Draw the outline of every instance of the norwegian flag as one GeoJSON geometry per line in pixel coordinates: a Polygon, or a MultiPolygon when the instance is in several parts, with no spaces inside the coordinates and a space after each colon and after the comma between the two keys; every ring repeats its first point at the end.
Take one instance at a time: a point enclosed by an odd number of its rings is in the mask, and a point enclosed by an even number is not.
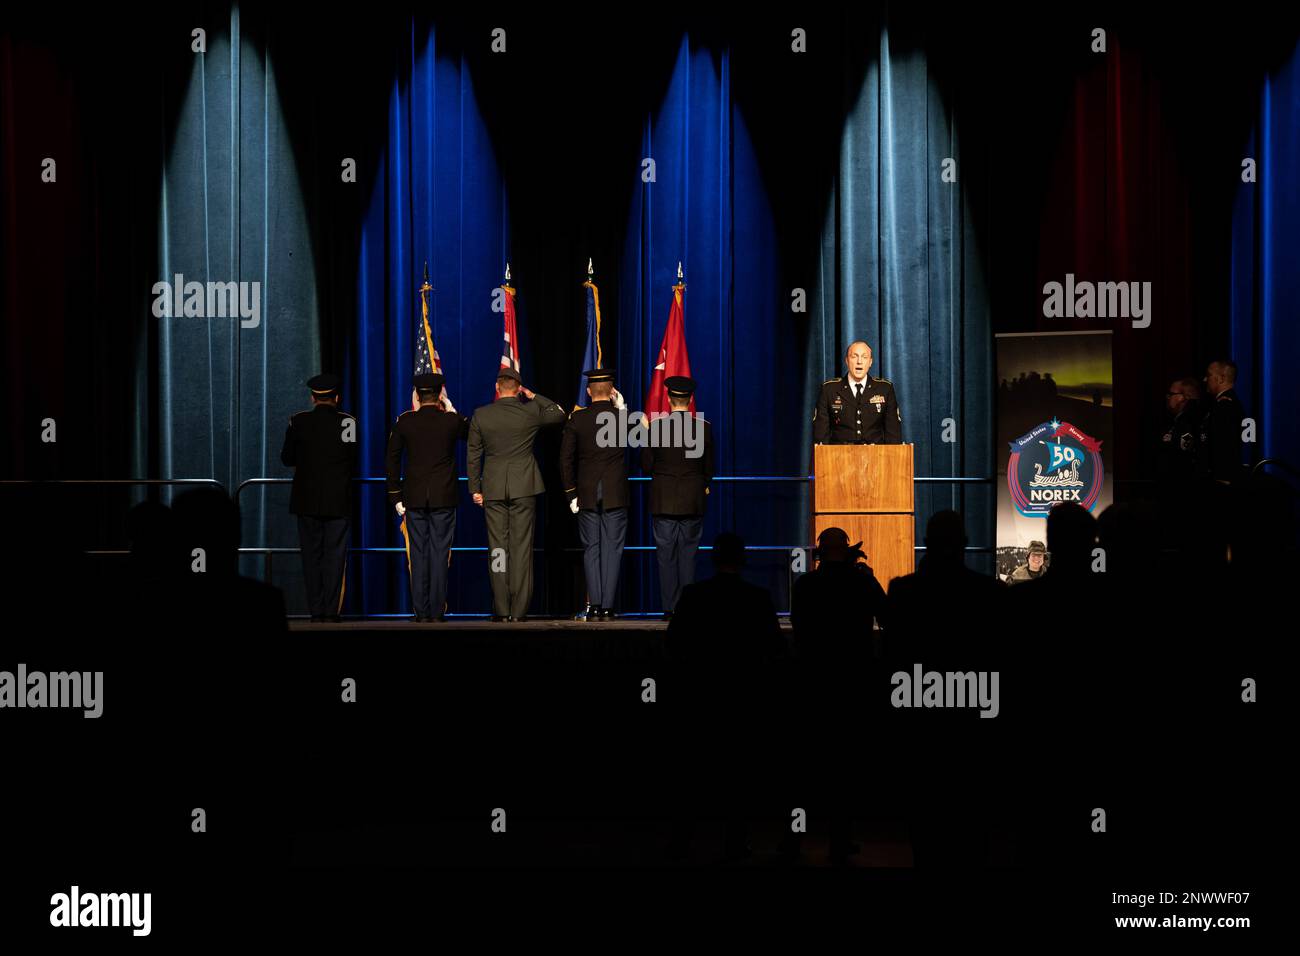
{"type": "MultiPolygon", "coordinates": [[[[510,368],[521,374],[521,367],[518,350],[518,339],[516,325],[515,301],[516,289],[509,284],[510,280],[509,264],[507,264],[505,277],[506,281],[500,288],[505,292],[504,313],[503,350],[500,360],[499,369],[510,368]]],[[[500,393],[498,387],[495,397],[499,399],[500,393]]]]}

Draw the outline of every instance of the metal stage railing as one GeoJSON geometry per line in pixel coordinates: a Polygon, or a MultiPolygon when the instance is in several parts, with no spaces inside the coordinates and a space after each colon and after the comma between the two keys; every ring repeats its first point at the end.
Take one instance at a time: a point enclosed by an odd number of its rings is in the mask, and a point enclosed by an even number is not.
{"type": "MultiPolygon", "coordinates": [[[[766,483],[789,482],[807,483],[813,480],[813,475],[800,476],[714,476],[712,482],[735,483],[766,483]]],[[[242,547],[241,554],[262,555],[265,559],[263,567],[264,579],[270,582],[273,572],[272,561],[275,554],[299,554],[301,549],[293,548],[242,547]]],[[[969,485],[994,483],[994,477],[919,477],[912,480],[918,484],[954,484],[969,485]]],[[[293,479],[259,477],[245,480],[236,488],[234,499],[237,504],[245,488],[261,486],[291,484],[293,479]]],[[[349,548],[349,554],[405,554],[404,547],[358,546],[349,548]]],[[[745,545],[746,552],[789,552],[797,548],[808,548],[806,543],[787,545],[745,545]]],[[[582,553],[583,548],[575,546],[553,549],[534,546],[533,555],[548,553],[582,553]]],[[[486,546],[453,546],[450,550],[454,553],[485,553],[490,549],[486,546]]],[[[992,554],[996,549],[992,546],[968,546],[964,551],[976,554],[992,554]]],[[[359,484],[384,484],[387,480],[382,477],[357,477],[352,480],[359,484]]],[[[657,549],[652,545],[630,545],[624,548],[624,552],[652,552],[657,549]]],[[[647,482],[651,480],[648,476],[629,476],[629,482],[647,482]]],[[[914,546],[914,552],[925,552],[925,546],[914,546]]],[[[711,546],[701,545],[699,551],[712,551],[711,546]]],[[[468,482],[467,476],[459,476],[459,482],[468,482]]],[[[400,617],[407,615],[378,615],[400,617]]],[[[456,615],[471,617],[484,615],[456,615]]],[[[634,613],[624,616],[642,616],[634,613]]]]}
{"type": "MultiPolygon", "coordinates": [[[[190,485],[214,487],[224,490],[224,483],[212,478],[183,478],[179,479],[71,479],[46,481],[34,480],[0,480],[0,486],[31,485],[133,486],[181,486],[190,485]]],[[[806,483],[814,480],[812,475],[793,476],[713,476],[714,483],[806,483]]],[[[300,548],[240,547],[240,554],[264,556],[264,579],[269,582],[273,575],[273,557],[278,554],[300,554],[300,548]]],[[[994,477],[941,476],[913,478],[914,484],[991,485],[996,481],[994,477]]],[[[257,477],[244,480],[236,488],[232,499],[238,504],[244,491],[250,487],[287,485],[292,483],[292,478],[257,477]]],[[[405,551],[403,547],[362,545],[348,548],[349,554],[399,554],[405,551]]],[[[786,545],[746,545],[746,552],[789,552],[797,548],[808,548],[806,543],[786,545]]],[[[582,547],[571,546],[558,549],[534,547],[533,554],[552,553],[582,553],[582,547]]],[[[85,551],[90,555],[128,555],[128,549],[96,549],[85,551]]],[[[488,552],[487,546],[455,546],[450,549],[454,553],[488,552]]],[[[365,485],[382,484],[387,480],[382,477],[358,477],[352,479],[354,483],[365,485]]],[[[994,546],[968,546],[966,553],[989,554],[995,551],[994,546]]],[[[654,545],[629,545],[623,550],[631,552],[650,552],[656,550],[654,545]]],[[[629,476],[629,482],[650,482],[649,476],[629,476]]],[[[913,549],[917,552],[925,552],[925,547],[921,544],[913,549]]],[[[701,545],[699,551],[712,551],[711,546],[701,545]]],[[[484,615],[466,614],[453,616],[475,617],[484,615]]],[[[458,481],[467,482],[467,476],[459,476],[458,481]]],[[[369,615],[379,617],[404,615],[369,615]]],[[[625,616],[644,616],[633,613],[625,616]]]]}

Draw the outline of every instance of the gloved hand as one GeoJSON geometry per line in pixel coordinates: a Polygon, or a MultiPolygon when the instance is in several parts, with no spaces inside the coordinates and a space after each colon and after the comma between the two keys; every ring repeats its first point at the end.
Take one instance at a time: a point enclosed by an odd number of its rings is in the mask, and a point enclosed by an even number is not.
{"type": "Polygon", "coordinates": [[[576,515],[579,511],[579,505],[576,496],[570,503],[570,511],[576,515]]]}
{"type": "Polygon", "coordinates": [[[399,516],[404,516],[406,510],[403,503],[400,501],[395,504],[395,510],[399,516]]]}
{"type": "Polygon", "coordinates": [[[621,394],[617,389],[613,389],[611,393],[611,398],[615,407],[621,409],[625,407],[625,400],[621,394]]]}

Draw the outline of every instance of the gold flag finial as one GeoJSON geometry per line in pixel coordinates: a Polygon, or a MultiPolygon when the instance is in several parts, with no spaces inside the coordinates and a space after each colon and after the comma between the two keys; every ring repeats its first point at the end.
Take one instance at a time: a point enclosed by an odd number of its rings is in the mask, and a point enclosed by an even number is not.
{"type": "Polygon", "coordinates": [[[587,272],[590,279],[594,274],[592,258],[589,257],[587,272]]]}
{"type": "Polygon", "coordinates": [[[680,260],[679,260],[677,271],[677,277],[680,281],[683,277],[682,264],[680,260]]]}
{"type": "Polygon", "coordinates": [[[506,263],[505,273],[504,277],[506,282],[509,282],[511,279],[511,271],[509,262],[506,263]]]}

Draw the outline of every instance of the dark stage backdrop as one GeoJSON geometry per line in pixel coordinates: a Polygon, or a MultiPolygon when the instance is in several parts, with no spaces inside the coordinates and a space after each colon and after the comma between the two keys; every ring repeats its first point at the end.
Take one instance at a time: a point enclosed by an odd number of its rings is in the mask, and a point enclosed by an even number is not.
{"type": "MultiPolygon", "coordinates": [[[[972,204],[983,202],[990,142],[979,120],[994,93],[979,83],[963,88],[960,55],[945,66],[945,45],[930,25],[916,19],[863,12],[849,18],[843,33],[844,82],[834,93],[842,98],[845,115],[821,230],[808,319],[805,392],[842,373],[847,344],[861,338],[873,348],[873,374],[893,381],[903,421],[903,440],[914,444],[914,467],[917,478],[979,478],[993,475],[992,337],[991,306],[984,264],[991,251],[980,239],[983,222],[972,204]]],[[[934,510],[953,507],[965,514],[972,546],[993,545],[992,484],[927,482],[916,488],[917,542],[934,510]]],[[[811,422],[805,417],[799,435],[805,448],[811,440],[811,422]]],[[[991,552],[970,562],[992,573],[991,552]]]]}
{"type": "MultiPolygon", "coordinates": [[[[356,322],[345,354],[343,403],[362,422],[360,465],[362,476],[383,476],[387,425],[411,406],[411,381],[425,265],[434,290],[429,295],[429,324],[447,381],[448,397],[463,415],[492,400],[494,375],[502,353],[503,315],[492,311],[494,290],[502,283],[509,254],[509,222],[503,178],[476,97],[473,80],[460,51],[463,40],[452,27],[440,28],[413,16],[394,30],[390,71],[393,86],[383,106],[386,140],[373,172],[363,177],[370,196],[360,231],[356,322]]],[[[405,552],[354,550],[349,570],[351,609],[369,613],[410,612],[405,552]]],[[[382,483],[363,483],[358,489],[354,544],[364,548],[402,548],[399,524],[382,483]]],[[[452,613],[489,607],[486,552],[457,552],[449,606],[452,613]]],[[[482,513],[463,493],[455,541],[456,547],[486,547],[482,513]]],[[[520,359],[531,373],[531,357],[524,349],[520,359]]],[[[527,328],[526,310],[520,309],[519,324],[527,328]]],[[[464,475],[464,444],[458,462],[464,475]]]]}
{"type": "Polygon", "coordinates": [[[1298,46],[1281,66],[1267,76],[1259,92],[1254,127],[1240,154],[1256,159],[1257,182],[1238,184],[1232,222],[1232,326],[1231,353],[1239,364],[1238,392],[1259,423],[1259,457],[1281,459],[1293,468],[1300,467],[1300,431],[1293,369],[1300,350],[1300,270],[1296,265],[1300,250],[1300,137],[1300,50],[1298,46]]]}
{"type": "MultiPolygon", "coordinates": [[[[453,399],[463,412],[489,399],[502,327],[489,299],[508,258],[514,270],[525,377],[540,392],[567,403],[578,385],[583,343],[582,282],[591,257],[604,311],[603,346],[633,407],[641,405],[680,259],[686,274],[686,334],[702,410],[719,428],[721,473],[744,476],[806,476],[813,390],[839,369],[846,342],[861,336],[876,349],[876,372],[895,381],[920,477],[991,475],[993,459],[991,333],[1088,326],[1042,318],[1042,284],[1065,274],[1155,283],[1153,327],[1116,330],[1116,462],[1120,484],[1150,476],[1165,384],[1237,349],[1248,410],[1263,419],[1264,452],[1297,458],[1283,372],[1296,347],[1281,323],[1294,308],[1295,191],[1281,172],[1294,164],[1295,23],[1273,14],[1221,23],[1209,41],[1199,26],[1114,5],[1078,13],[896,8],[801,11],[809,52],[793,55],[787,24],[671,11],[628,24],[601,12],[431,15],[381,2],[346,20],[286,5],[173,3],[84,12],[76,44],[54,8],[13,13],[0,29],[0,300],[4,313],[5,478],[212,477],[232,489],[249,478],[286,476],[277,458],[287,416],[306,404],[305,377],[323,367],[345,376],[345,401],[362,419],[363,472],[378,476],[386,428],[406,403],[424,259],[434,282],[433,323],[453,399]],[[195,281],[259,281],[261,324],[151,316],[152,284],[178,272],[195,281]],[[1259,156],[1261,183],[1239,183],[1244,154],[1259,156]],[[1097,23],[1107,26],[1110,54],[1088,50],[1097,23]],[[59,419],[59,443],[41,443],[39,421],[59,419]],[[39,182],[43,157],[58,158],[58,184],[39,182]],[[207,56],[190,51],[193,27],[207,29],[207,56]],[[491,29],[505,26],[507,53],[491,52],[491,29]],[[356,159],[357,183],[341,182],[341,162],[356,159]],[[808,311],[792,311],[792,290],[806,290],[808,311]],[[643,158],[656,160],[655,182],[641,181],[643,158]],[[956,442],[943,441],[943,419],[953,418],[956,442]],[[946,158],[955,160],[956,182],[941,179],[946,158]]],[[[733,527],[758,546],[805,544],[806,490],[799,484],[719,486],[707,533],[733,527]]],[[[582,597],[574,522],[555,492],[540,512],[537,611],[567,614],[582,597]]],[[[349,568],[348,612],[397,613],[408,607],[400,554],[356,553],[349,568]]],[[[281,485],[243,491],[245,546],[291,548],[297,543],[281,485]]],[[[964,509],[973,545],[991,545],[992,490],[932,485],[918,496],[920,523],[938,506],[964,509]]],[[[401,541],[377,486],[358,489],[354,547],[395,548],[401,541]]],[[[128,495],[98,496],[80,527],[88,547],[121,547],[128,495]]],[[[453,561],[452,611],[487,610],[481,554],[463,551],[453,561]]],[[[622,608],[658,607],[653,558],[628,555],[622,608]]],[[[755,553],[751,573],[789,607],[784,555],[755,553]]],[[[272,576],[302,608],[296,556],[276,555],[272,576]]],[[[481,512],[463,504],[456,543],[485,545],[481,512]]],[[[558,429],[538,443],[548,486],[558,492],[558,429]]],[[[644,515],[636,515],[629,544],[650,544],[644,515]]]]}

